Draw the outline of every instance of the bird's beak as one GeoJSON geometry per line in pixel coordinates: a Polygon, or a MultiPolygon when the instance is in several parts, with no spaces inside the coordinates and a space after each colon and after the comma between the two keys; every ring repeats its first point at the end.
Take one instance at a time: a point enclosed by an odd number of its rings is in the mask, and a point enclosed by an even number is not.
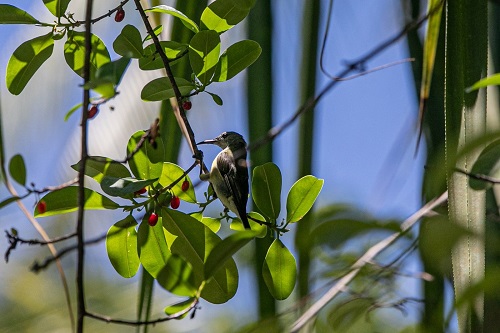
{"type": "Polygon", "coordinates": [[[197,143],[197,145],[206,144],[216,144],[218,141],[214,139],[212,139],[203,141],[197,143]]]}

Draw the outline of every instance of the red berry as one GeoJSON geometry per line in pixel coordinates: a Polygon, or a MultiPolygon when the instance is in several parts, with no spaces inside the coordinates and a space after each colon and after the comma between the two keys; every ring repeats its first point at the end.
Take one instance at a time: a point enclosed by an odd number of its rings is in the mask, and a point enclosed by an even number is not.
{"type": "Polygon", "coordinates": [[[88,114],[88,119],[92,119],[97,115],[98,111],[99,111],[97,106],[95,105],[94,105],[89,109],[88,114]]]}
{"type": "Polygon", "coordinates": [[[158,220],[158,215],[156,213],[152,213],[149,217],[148,220],[148,224],[152,227],[156,225],[158,220]]]}
{"type": "Polygon", "coordinates": [[[143,188],[139,190],[133,193],[135,194],[133,195],[137,196],[141,195],[147,192],[146,188],[143,188]]]}
{"type": "Polygon", "coordinates": [[[43,201],[39,201],[37,205],[37,209],[39,214],[44,214],[46,211],[46,202],[42,200],[43,201]]]}
{"type": "Polygon", "coordinates": [[[192,107],[192,102],[188,100],[186,101],[184,101],[182,105],[183,109],[187,111],[191,109],[192,107]]]}
{"type": "Polygon", "coordinates": [[[189,188],[190,185],[188,180],[184,180],[184,182],[182,184],[181,188],[183,192],[186,192],[189,188]]]}
{"type": "Polygon", "coordinates": [[[180,204],[180,200],[179,197],[173,196],[171,200],[170,205],[172,209],[176,209],[179,208],[180,204]]]}
{"type": "Polygon", "coordinates": [[[118,22],[124,21],[123,20],[125,16],[125,10],[124,12],[123,8],[119,8],[116,13],[115,16],[115,21],[118,22]]]}

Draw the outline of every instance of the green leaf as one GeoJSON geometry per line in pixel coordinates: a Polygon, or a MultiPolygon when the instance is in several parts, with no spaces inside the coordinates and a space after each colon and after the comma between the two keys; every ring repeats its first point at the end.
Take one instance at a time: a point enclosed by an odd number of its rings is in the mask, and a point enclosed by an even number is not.
{"type": "MultiPolygon", "coordinates": [[[[473,166],[470,173],[474,175],[485,176],[490,177],[496,179],[500,179],[500,140],[496,140],[488,145],[480,154],[473,166]]],[[[490,188],[493,184],[484,180],[475,179],[469,176],[469,183],[472,188],[478,190],[482,190],[490,188]]]]}
{"type": "Polygon", "coordinates": [[[8,63],[6,71],[6,82],[8,90],[15,95],[19,95],[23,90],[31,78],[41,66],[52,54],[54,45],[54,41],[52,38],[52,31],[48,34],[34,38],[23,43],[15,50],[8,63]]]}
{"type": "Polygon", "coordinates": [[[157,179],[157,178],[146,180],[140,180],[133,178],[121,178],[106,176],[104,176],[101,181],[101,187],[104,192],[109,195],[113,196],[126,198],[131,197],[133,193],[138,191],[154,183],[157,179]]]}
{"type": "MultiPolygon", "coordinates": [[[[129,161],[129,165],[132,172],[135,177],[141,179],[149,179],[158,178],[161,176],[163,165],[164,147],[163,142],[160,137],[156,137],[156,148],[152,146],[148,139],[145,140],[141,147],[132,157],[129,161]]],[[[127,156],[133,153],[145,132],[143,131],[138,131],[131,136],[127,145],[127,156]]]]}
{"type": "Polygon", "coordinates": [[[323,186],[324,182],[324,179],[319,179],[311,175],[307,175],[298,180],[291,188],[288,194],[286,207],[287,209],[287,223],[292,223],[301,220],[304,216],[312,207],[323,186]]]}
{"type": "Polygon", "coordinates": [[[211,30],[204,30],[206,31],[201,31],[194,35],[190,42],[189,49],[189,60],[194,73],[204,86],[211,82],[212,77],[215,72],[217,64],[219,60],[220,48],[220,38],[218,32],[211,30]]]}
{"type": "Polygon", "coordinates": [[[129,278],[135,276],[139,268],[140,263],[137,248],[137,234],[136,230],[137,222],[130,214],[124,219],[117,222],[108,230],[106,238],[106,250],[111,263],[119,275],[125,278],[129,278]]]}
{"type": "Polygon", "coordinates": [[[255,203],[262,212],[263,214],[272,219],[277,219],[281,211],[280,201],[282,182],[282,178],[280,170],[274,163],[269,162],[263,165],[255,167],[253,172],[252,187],[252,196],[255,203]]]}
{"type": "Polygon", "coordinates": [[[123,57],[119,59],[105,64],[98,68],[93,79],[91,79],[88,83],[84,85],[84,88],[92,89],[98,93],[104,98],[110,98],[116,95],[116,88],[119,84],[124,73],[130,62],[130,58],[123,57]]]}
{"type": "Polygon", "coordinates": [[[251,6],[244,1],[232,0],[218,0],[211,3],[203,12],[201,16],[201,25],[202,29],[213,30],[219,33],[227,31],[243,20],[249,13],[251,6]]]}
{"type": "MultiPolygon", "coordinates": [[[[163,225],[166,230],[166,236],[167,242],[172,253],[176,253],[186,259],[192,266],[195,277],[196,285],[199,286],[204,280],[204,262],[212,250],[221,240],[221,239],[206,226],[192,217],[188,215],[178,211],[162,208],[163,225]]],[[[238,272],[234,260],[229,259],[220,270],[217,271],[212,279],[207,282],[201,293],[201,297],[212,303],[218,304],[226,302],[234,296],[236,292],[238,284],[238,272]]]]}
{"type": "Polygon", "coordinates": [[[176,254],[172,254],[169,258],[166,264],[160,271],[157,277],[157,281],[163,288],[172,293],[181,296],[195,296],[198,288],[195,285],[193,270],[191,264],[176,254]]]}
{"type": "Polygon", "coordinates": [[[18,8],[14,6],[6,4],[0,4],[0,24],[36,24],[41,23],[25,11],[18,8]]]}
{"type": "Polygon", "coordinates": [[[467,88],[466,87],[466,92],[469,93],[473,91],[477,90],[481,88],[484,88],[491,85],[500,85],[500,73],[497,73],[480,80],[475,83],[471,86],[467,88]]]}
{"type": "Polygon", "coordinates": [[[210,280],[219,269],[221,269],[230,258],[245,245],[253,239],[254,239],[257,234],[258,233],[254,231],[249,230],[235,233],[224,239],[215,246],[210,253],[207,258],[205,262],[204,275],[206,281],[210,280]]]}
{"type": "MultiPolygon", "coordinates": [[[[153,29],[153,33],[157,36],[159,36],[163,30],[163,25],[159,25],[153,29]]],[[[143,41],[144,42],[148,41],[148,40],[152,39],[151,35],[149,34],[147,34],[143,41]]]]}
{"type": "MultiPolygon", "coordinates": [[[[68,33],[68,38],[64,47],[64,54],[66,62],[71,69],[79,76],[83,77],[83,71],[85,55],[85,32],[80,32],[72,31],[68,33]]],[[[93,79],[98,68],[106,63],[110,62],[110,58],[108,50],[102,40],[92,33],[91,38],[91,45],[92,45],[90,61],[90,79],[93,79]]]]}
{"type": "Polygon", "coordinates": [[[250,40],[243,40],[232,45],[221,55],[214,76],[213,81],[218,82],[222,82],[230,79],[254,63],[259,57],[262,51],[261,47],[257,42],[250,40]]]}
{"type": "Polygon", "coordinates": [[[19,154],[13,156],[10,161],[9,164],[9,171],[12,178],[18,183],[23,186],[25,186],[26,180],[26,169],[23,157],[19,154]]]}
{"type": "Polygon", "coordinates": [[[206,91],[212,98],[215,103],[220,106],[224,105],[223,104],[223,101],[219,95],[206,91]]]}
{"type": "MultiPolygon", "coordinates": [[[[149,44],[144,50],[144,56],[139,59],[139,65],[140,69],[144,70],[148,70],[163,69],[164,67],[163,61],[157,52],[154,44],[149,44]]],[[[173,41],[161,41],[160,44],[169,60],[176,58],[187,51],[189,45],[180,43],[173,41]]],[[[176,60],[169,63],[171,65],[175,64],[176,60]]]]}
{"type": "MultiPolygon", "coordinates": [[[[186,300],[166,307],[164,311],[166,315],[171,316],[183,311],[191,307],[196,300],[196,298],[190,298],[186,300]]],[[[186,312],[186,313],[178,318],[176,319],[181,319],[185,317],[190,312],[186,312]]]]}
{"type": "MultiPolygon", "coordinates": [[[[185,178],[178,182],[172,189],[174,195],[187,202],[196,203],[196,196],[193,185],[188,175],[186,175],[185,178]],[[186,179],[189,183],[189,187],[187,191],[182,191],[182,184],[186,179]]],[[[184,170],[179,166],[173,163],[165,162],[163,165],[162,173],[160,177],[158,182],[164,187],[168,186],[184,174],[184,170]]]]}
{"type": "MultiPolygon", "coordinates": [[[[201,222],[209,228],[215,233],[217,233],[220,229],[221,225],[221,221],[218,219],[210,217],[205,217],[204,215],[201,219],[201,222]]],[[[196,218],[193,214],[190,215],[196,218]]]]}
{"type": "Polygon", "coordinates": [[[294,288],[296,280],[296,262],[293,256],[283,243],[279,239],[275,239],[269,248],[263,265],[262,272],[264,280],[272,296],[278,300],[284,300],[291,294],[294,288]]]}
{"type": "MultiPolygon", "coordinates": [[[[250,224],[251,230],[257,232],[255,237],[259,238],[263,238],[267,236],[267,226],[259,223],[253,220],[263,221],[261,222],[266,223],[265,217],[256,212],[248,212],[249,219],[248,220],[250,224]]],[[[231,222],[230,227],[232,230],[239,231],[243,231],[248,230],[243,225],[241,219],[237,218],[231,222]]]]}
{"type": "Polygon", "coordinates": [[[68,119],[69,119],[71,115],[79,109],[80,109],[83,103],[79,103],[77,104],[70,109],[66,114],[64,118],[65,123],[68,119]]]}
{"type": "Polygon", "coordinates": [[[44,3],[48,10],[55,16],[59,18],[65,14],[69,3],[72,0],[43,0],[44,3]]]}
{"type": "MultiPolygon", "coordinates": [[[[89,176],[98,182],[100,182],[104,176],[123,178],[130,177],[130,173],[124,165],[109,158],[98,156],[92,156],[87,159],[85,171],[85,175],[89,176]]],[[[81,161],[76,164],[70,166],[76,171],[79,171],[81,161]]]]}
{"type": "Polygon", "coordinates": [[[176,9],[172,7],[165,5],[160,5],[144,10],[147,12],[155,12],[167,14],[171,15],[180,19],[184,26],[185,26],[196,34],[199,30],[197,24],[184,14],[176,9]]]}
{"type": "Polygon", "coordinates": [[[2,208],[17,200],[23,199],[21,198],[16,196],[14,197],[10,197],[0,202],[0,208],[2,208]]]}
{"type": "Polygon", "coordinates": [[[154,227],[149,226],[148,221],[149,214],[146,214],[138,228],[138,250],[140,262],[151,276],[156,279],[158,275],[167,264],[172,255],[167,245],[163,228],[161,215],[160,215],[157,223],[154,227]]]}
{"type": "MultiPolygon", "coordinates": [[[[45,201],[46,205],[46,212],[42,214],[35,208],[34,217],[42,217],[49,216],[77,211],[78,207],[78,186],[70,186],[49,193],[40,199],[40,201],[45,201]]],[[[115,209],[119,208],[119,205],[108,198],[92,190],[85,188],[84,191],[84,208],[88,210],[115,209]]]]}
{"type": "Polygon", "coordinates": [[[133,58],[141,58],[143,55],[142,39],[139,30],[135,26],[131,25],[125,25],[121,32],[117,37],[113,43],[113,48],[116,53],[124,57],[133,58]]]}
{"type": "MultiPolygon", "coordinates": [[[[142,89],[141,94],[141,98],[146,101],[157,101],[166,100],[176,96],[170,82],[170,80],[166,77],[161,77],[163,78],[158,78],[146,84],[146,86],[142,89]]],[[[180,91],[183,96],[188,94],[195,88],[194,84],[187,80],[182,78],[175,78],[176,83],[180,91]]]]}

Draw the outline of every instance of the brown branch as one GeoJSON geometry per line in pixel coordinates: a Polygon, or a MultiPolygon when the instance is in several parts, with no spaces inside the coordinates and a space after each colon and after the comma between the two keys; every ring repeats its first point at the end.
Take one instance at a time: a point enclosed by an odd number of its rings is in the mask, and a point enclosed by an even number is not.
{"type": "MultiPolygon", "coordinates": [[[[188,120],[185,111],[182,106],[182,101],[183,97],[179,89],[169,64],[169,60],[164,51],[157,36],[155,35],[152,27],[148,20],[148,18],[143,9],[140,0],[134,0],[137,8],[140,14],[147,31],[154,43],[157,52],[162,60],[167,76],[170,82],[176,98],[177,102],[176,108],[178,109],[184,127],[187,133],[187,139],[193,152],[195,159],[202,161],[203,153],[197,147],[194,133],[188,120]]],[[[203,163],[201,163],[205,170],[203,163]]]]}

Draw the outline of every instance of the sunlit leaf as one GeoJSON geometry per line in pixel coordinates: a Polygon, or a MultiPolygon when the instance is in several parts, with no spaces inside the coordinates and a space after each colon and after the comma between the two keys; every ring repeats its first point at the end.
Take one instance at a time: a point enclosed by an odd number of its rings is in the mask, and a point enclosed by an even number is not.
{"type": "MultiPolygon", "coordinates": [[[[165,314],[171,316],[181,312],[187,309],[192,306],[194,301],[195,301],[195,298],[190,298],[186,300],[166,307],[164,310],[165,314]]],[[[187,311],[186,313],[177,319],[181,319],[185,317],[188,313],[187,311]]]]}
{"type": "Polygon", "coordinates": [[[41,23],[29,14],[29,13],[14,6],[6,4],[0,4],[0,24],[36,24],[41,23]]]}
{"type": "Polygon", "coordinates": [[[48,10],[55,16],[59,18],[65,14],[69,3],[72,0],[43,0],[44,3],[48,10]]]}
{"type": "Polygon", "coordinates": [[[189,60],[194,73],[204,86],[206,85],[211,81],[212,77],[215,72],[217,63],[218,63],[220,51],[220,38],[217,32],[210,30],[205,30],[194,35],[189,44],[189,60]]]}
{"type": "MultiPolygon", "coordinates": [[[[156,48],[154,44],[151,44],[144,48],[144,56],[139,59],[139,65],[140,69],[145,70],[151,70],[160,69],[164,68],[164,64],[160,56],[157,52],[156,48]]],[[[189,45],[180,43],[173,41],[161,41],[160,43],[166,56],[170,60],[174,59],[187,52],[188,46],[189,45]]],[[[174,60],[168,63],[172,65],[176,63],[174,60]]]]}
{"type": "MultiPolygon", "coordinates": [[[[267,226],[265,225],[266,221],[263,216],[256,212],[248,212],[248,220],[252,231],[256,232],[255,238],[263,238],[267,236],[267,226]],[[260,223],[255,221],[263,221],[260,223]]],[[[237,231],[243,231],[248,230],[244,226],[240,218],[236,218],[231,222],[230,227],[231,229],[237,231]]]]}
{"type": "MultiPolygon", "coordinates": [[[[146,84],[146,86],[142,89],[141,94],[141,98],[146,101],[157,101],[166,100],[170,98],[175,97],[175,94],[169,79],[165,77],[161,77],[163,78],[158,78],[146,84]]],[[[175,78],[176,83],[179,88],[181,95],[186,95],[190,93],[195,88],[194,84],[187,80],[182,78],[175,78]]]]}
{"type": "Polygon", "coordinates": [[[302,219],[307,212],[311,209],[324,184],[324,180],[309,175],[301,178],[291,187],[287,197],[287,222],[290,223],[296,222],[302,219]]]}
{"type": "Polygon", "coordinates": [[[15,95],[19,95],[23,90],[31,78],[41,66],[52,54],[54,45],[54,41],[52,38],[52,31],[48,34],[34,38],[23,43],[15,50],[8,63],[6,71],[6,82],[8,90],[15,95]]]}
{"type": "Polygon", "coordinates": [[[264,280],[272,296],[278,300],[284,300],[291,294],[294,288],[296,280],[296,263],[295,259],[291,253],[279,239],[275,239],[269,248],[263,265],[262,272],[264,280]]]}
{"type": "Polygon", "coordinates": [[[109,62],[105,64],[98,68],[93,79],[92,79],[84,85],[84,88],[93,90],[98,93],[104,98],[110,98],[116,95],[116,88],[119,84],[122,78],[124,73],[130,62],[130,58],[123,57],[114,61],[109,62]]]}
{"type": "MultiPolygon", "coordinates": [[[[185,175],[183,179],[176,184],[172,189],[174,195],[187,202],[196,203],[196,196],[193,185],[189,176],[185,175]],[[185,191],[182,190],[182,185],[184,181],[187,181],[189,185],[187,190],[185,191]]],[[[184,170],[179,166],[173,163],[165,162],[163,165],[162,173],[158,181],[163,187],[169,186],[176,180],[184,174],[184,170]]]]}
{"type": "Polygon", "coordinates": [[[133,277],[138,271],[140,263],[137,248],[137,234],[136,230],[137,222],[130,214],[124,219],[117,222],[108,230],[106,238],[106,250],[111,263],[115,269],[122,277],[127,278],[133,277]]]}
{"type": "MultiPolygon", "coordinates": [[[[64,54],[66,62],[71,69],[79,76],[83,77],[83,73],[85,54],[85,33],[83,32],[72,31],[68,33],[68,38],[64,47],[64,54]]],[[[90,79],[93,79],[98,68],[106,63],[110,62],[110,55],[105,45],[101,39],[92,33],[91,38],[91,46],[92,44],[90,60],[90,79]]]]}
{"type": "Polygon", "coordinates": [[[11,159],[9,163],[9,170],[10,174],[15,181],[21,185],[25,186],[26,180],[26,169],[23,157],[19,154],[15,154],[11,159]]]}
{"type": "Polygon", "coordinates": [[[167,264],[158,272],[157,280],[160,286],[174,294],[181,296],[195,296],[197,289],[194,278],[193,269],[189,262],[188,262],[181,257],[173,253],[168,259],[167,264]]]}
{"type": "MultiPolygon", "coordinates": [[[[78,186],[70,186],[49,193],[39,200],[46,202],[46,211],[42,214],[36,208],[34,214],[35,217],[42,217],[49,216],[77,211],[78,207],[78,186]]],[[[92,190],[85,188],[84,191],[84,208],[88,210],[115,209],[119,208],[119,205],[108,198],[92,190]]]]}
{"type": "MultiPolygon", "coordinates": [[[[152,145],[147,138],[145,140],[140,148],[132,157],[129,161],[129,165],[132,172],[135,177],[141,179],[150,179],[159,178],[161,175],[163,166],[164,150],[163,142],[160,137],[156,137],[156,148],[152,145]]],[[[136,149],[145,131],[138,131],[131,136],[127,145],[127,155],[131,155],[136,149]]]]}
{"type": "Polygon", "coordinates": [[[249,13],[251,7],[247,1],[223,0],[218,0],[211,3],[203,12],[201,16],[201,25],[202,29],[213,30],[219,33],[227,31],[243,20],[249,13]]]}
{"type": "Polygon", "coordinates": [[[253,172],[252,189],[252,196],[255,203],[262,212],[265,215],[273,219],[277,219],[280,213],[281,208],[280,201],[282,182],[282,177],[279,168],[273,163],[267,163],[263,165],[255,167],[253,172]]]}
{"type": "Polygon", "coordinates": [[[213,79],[216,82],[222,82],[230,79],[248,67],[256,61],[260,55],[262,50],[260,46],[257,42],[250,40],[243,40],[231,45],[220,57],[213,79]]]}
{"type": "Polygon", "coordinates": [[[138,229],[138,250],[140,261],[144,267],[153,278],[156,278],[160,272],[167,264],[172,255],[167,245],[161,219],[162,219],[159,213],[159,218],[157,224],[154,226],[150,226],[147,221],[149,216],[144,217],[138,229]]]}
{"type": "Polygon", "coordinates": [[[475,83],[471,86],[466,89],[466,92],[469,93],[473,91],[477,90],[481,88],[484,88],[491,85],[500,85],[500,73],[497,73],[480,80],[475,83]]]}
{"type": "Polygon", "coordinates": [[[176,9],[172,7],[165,5],[160,5],[144,10],[147,12],[155,12],[167,14],[171,15],[178,18],[182,21],[183,25],[195,33],[196,33],[200,30],[199,29],[196,23],[184,14],[176,9]]]}

